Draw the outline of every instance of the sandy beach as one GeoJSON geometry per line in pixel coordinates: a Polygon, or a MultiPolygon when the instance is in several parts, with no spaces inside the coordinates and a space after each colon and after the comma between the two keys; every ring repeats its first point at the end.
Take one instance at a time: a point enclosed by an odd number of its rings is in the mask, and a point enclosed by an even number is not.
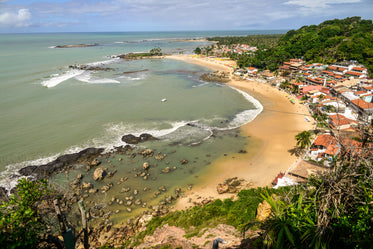
{"type": "MultiPolygon", "coordinates": [[[[289,152],[296,144],[295,135],[302,131],[312,129],[312,121],[308,122],[304,120],[305,115],[309,115],[307,108],[296,100],[295,104],[291,103],[285,93],[269,85],[253,81],[243,80],[231,80],[228,84],[231,86],[246,92],[261,102],[264,108],[262,113],[257,116],[253,121],[241,127],[241,135],[249,138],[245,149],[247,153],[238,153],[221,158],[216,161],[199,177],[200,183],[179,200],[175,207],[177,209],[182,209],[192,206],[192,202],[200,202],[205,199],[214,198],[230,198],[235,194],[227,194],[219,195],[216,190],[217,185],[224,182],[226,178],[237,177],[243,179],[247,182],[247,187],[260,187],[269,186],[278,173],[284,172],[293,164],[297,161],[297,157],[289,152]]],[[[231,62],[181,55],[174,55],[167,58],[180,60],[208,67],[214,70],[232,71],[232,69],[225,64],[233,64],[231,62]]]]}

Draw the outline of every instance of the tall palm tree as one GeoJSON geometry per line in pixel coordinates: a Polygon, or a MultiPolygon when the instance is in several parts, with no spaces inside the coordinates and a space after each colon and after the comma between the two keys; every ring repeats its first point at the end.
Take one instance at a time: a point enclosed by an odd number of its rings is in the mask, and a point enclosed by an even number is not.
{"type": "Polygon", "coordinates": [[[301,149],[304,149],[310,146],[311,145],[311,141],[312,133],[309,131],[304,131],[299,133],[295,136],[297,143],[296,145],[301,147],[301,149]]]}

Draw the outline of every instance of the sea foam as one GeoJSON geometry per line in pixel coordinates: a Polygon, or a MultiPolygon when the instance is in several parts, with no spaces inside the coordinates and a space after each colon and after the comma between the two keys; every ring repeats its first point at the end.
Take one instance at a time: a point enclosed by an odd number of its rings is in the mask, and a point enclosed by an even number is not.
{"type": "Polygon", "coordinates": [[[47,80],[41,82],[41,85],[45,86],[49,88],[54,87],[63,82],[67,80],[75,77],[85,72],[86,71],[82,70],[72,69],[74,70],[70,70],[61,75],[57,76],[55,76],[47,80]]]}
{"type": "Polygon", "coordinates": [[[79,75],[76,77],[75,78],[80,81],[83,82],[85,82],[91,84],[116,84],[120,83],[120,82],[114,79],[104,78],[100,78],[92,77],[90,73],[86,72],[86,73],[79,75]]]}

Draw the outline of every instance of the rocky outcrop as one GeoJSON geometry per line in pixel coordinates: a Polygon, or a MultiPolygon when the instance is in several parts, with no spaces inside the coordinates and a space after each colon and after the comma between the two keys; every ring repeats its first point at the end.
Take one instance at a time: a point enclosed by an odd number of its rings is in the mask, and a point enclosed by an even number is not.
{"type": "Polygon", "coordinates": [[[111,68],[97,66],[81,65],[70,65],[69,68],[72,69],[84,70],[95,71],[112,71],[115,69],[111,68]]]}
{"type": "Polygon", "coordinates": [[[137,137],[131,134],[125,135],[122,137],[122,141],[128,144],[137,144],[141,142],[144,142],[150,140],[156,140],[158,139],[149,134],[145,133],[144,133],[137,137]]]}
{"type": "Polygon", "coordinates": [[[213,73],[207,73],[203,74],[200,78],[204,81],[211,82],[218,82],[225,83],[229,81],[229,74],[223,71],[217,71],[213,73]]]}
{"type": "Polygon", "coordinates": [[[106,170],[105,172],[102,168],[98,168],[94,171],[93,178],[96,181],[101,180],[107,175],[106,170]]]}
{"type": "Polygon", "coordinates": [[[42,165],[38,166],[34,166],[34,165],[23,168],[18,171],[20,175],[27,176],[33,176],[37,179],[40,179],[49,177],[64,170],[71,168],[74,164],[83,163],[87,164],[91,162],[96,157],[100,155],[104,150],[103,148],[87,148],[77,153],[69,154],[64,155],[59,157],[55,160],[47,164],[42,165]]]}
{"type": "Polygon", "coordinates": [[[95,43],[97,44],[79,44],[63,45],[58,45],[54,47],[56,48],[69,48],[88,47],[99,46],[99,44],[95,43]]]}
{"type": "Polygon", "coordinates": [[[237,193],[241,190],[242,186],[242,184],[244,181],[243,179],[239,179],[236,177],[232,178],[227,178],[223,184],[218,184],[217,188],[217,192],[220,194],[229,193],[237,193]]]}

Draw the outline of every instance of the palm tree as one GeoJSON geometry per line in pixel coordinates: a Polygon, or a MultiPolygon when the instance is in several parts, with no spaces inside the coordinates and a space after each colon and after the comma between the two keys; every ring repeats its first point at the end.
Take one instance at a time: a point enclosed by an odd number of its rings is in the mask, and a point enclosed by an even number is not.
{"type": "Polygon", "coordinates": [[[304,149],[310,146],[311,145],[311,141],[312,133],[309,131],[304,131],[299,133],[295,136],[297,143],[296,145],[301,147],[301,149],[304,149]]]}
{"type": "Polygon", "coordinates": [[[325,122],[328,118],[329,116],[327,114],[323,113],[322,114],[318,115],[320,114],[313,114],[312,116],[316,122],[316,125],[315,130],[317,130],[318,125],[321,124],[325,124],[325,122]]]}

